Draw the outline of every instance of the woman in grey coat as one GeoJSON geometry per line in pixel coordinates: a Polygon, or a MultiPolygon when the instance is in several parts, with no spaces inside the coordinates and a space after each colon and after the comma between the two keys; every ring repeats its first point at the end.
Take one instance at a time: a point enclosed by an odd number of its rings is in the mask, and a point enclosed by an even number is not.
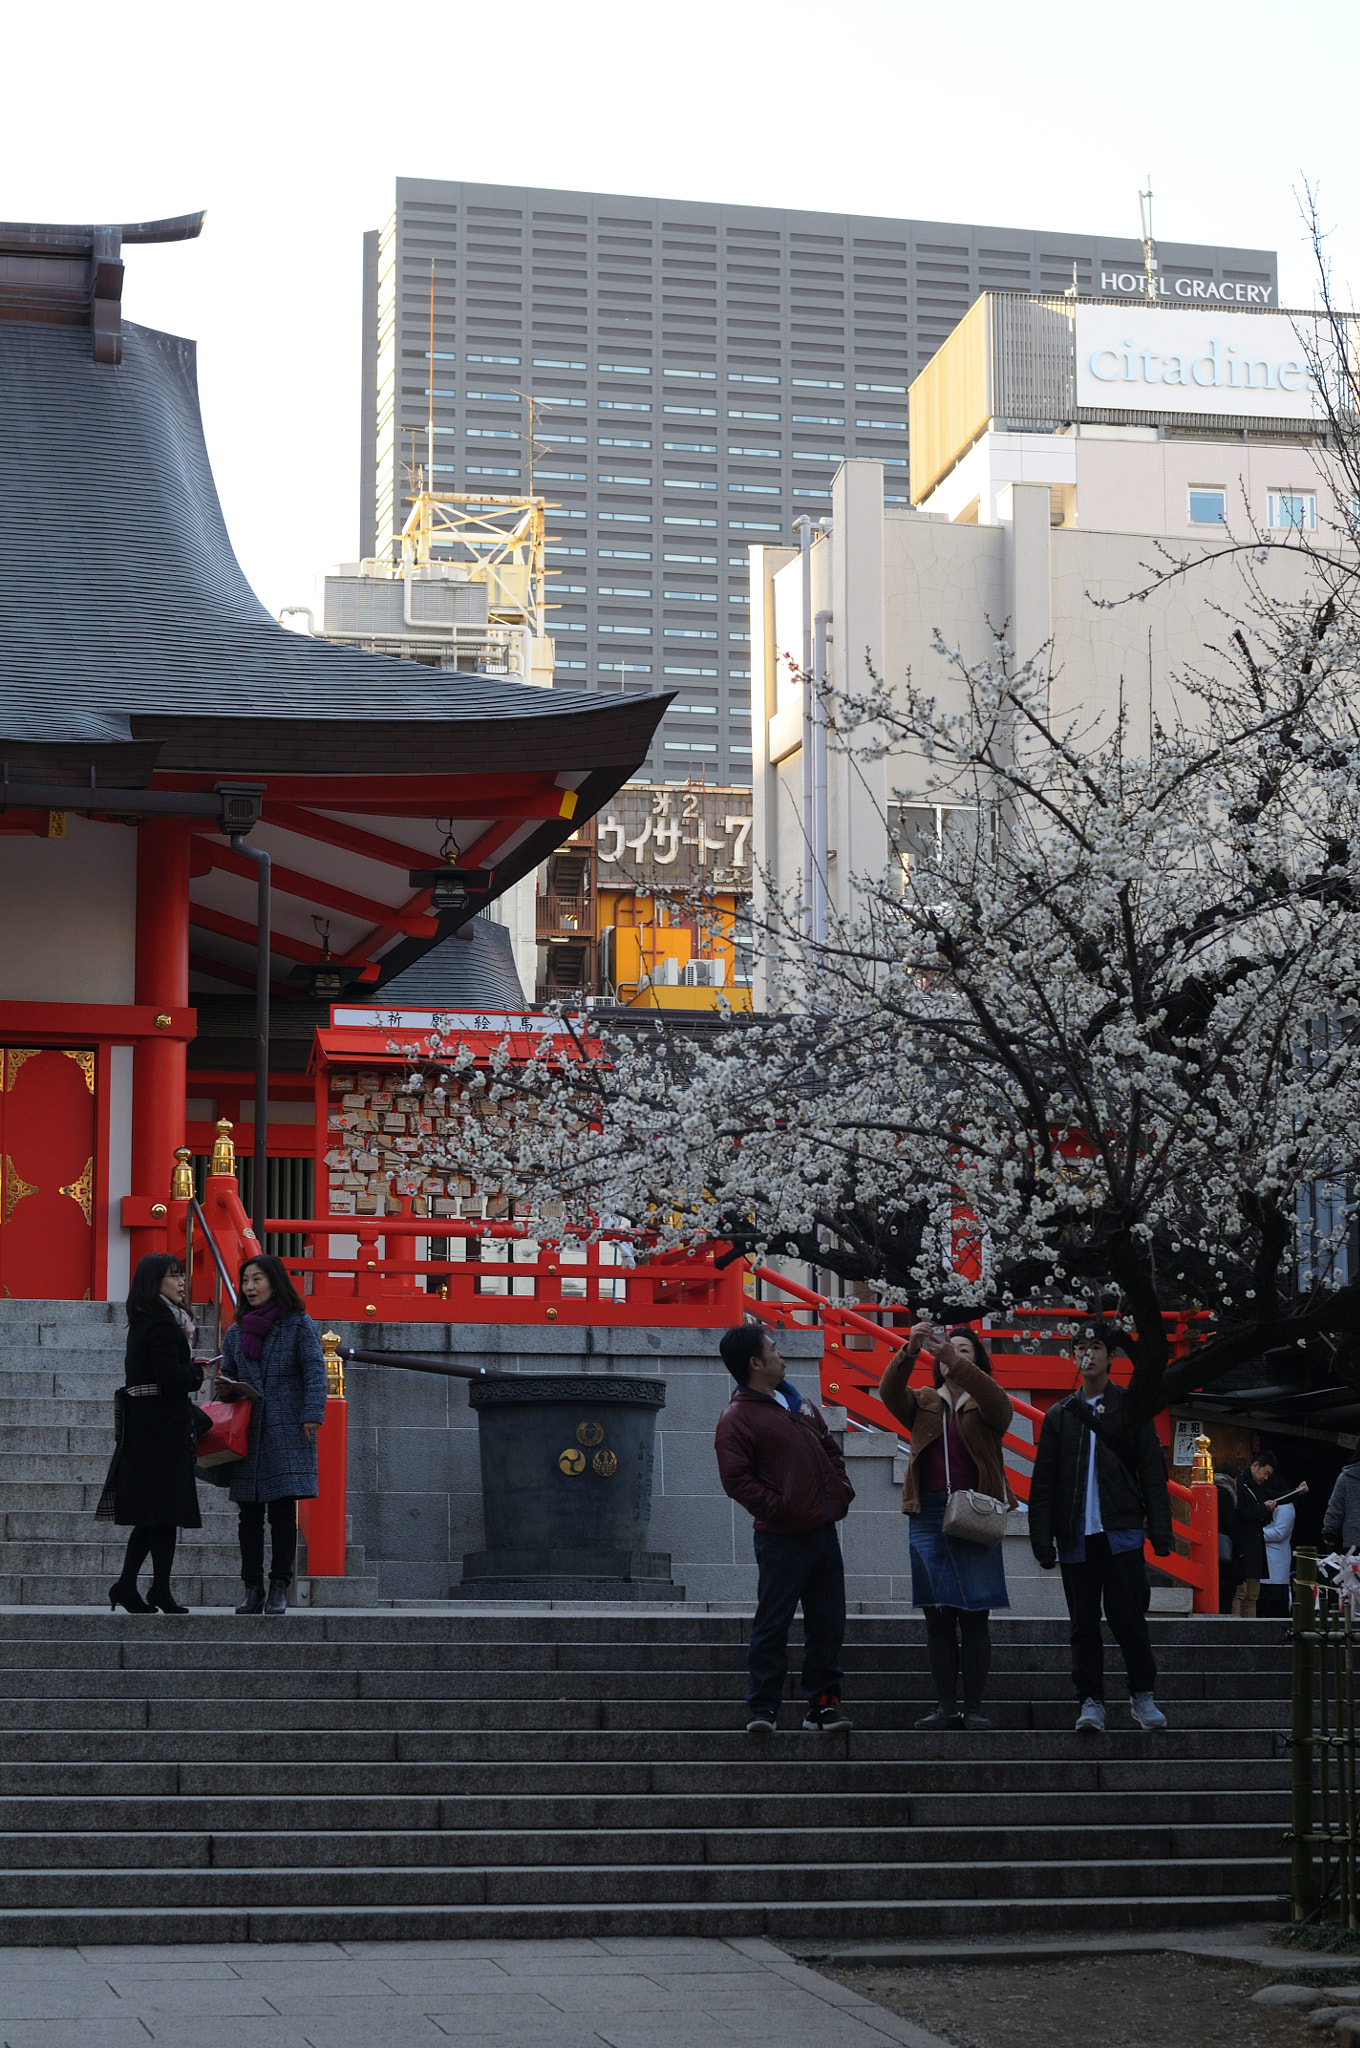
{"type": "Polygon", "coordinates": [[[217,1392],[226,1400],[251,1399],[253,1406],[246,1459],[233,1467],[229,1491],[239,1507],[239,1538],[246,1597],[236,1611],[240,1614],[284,1614],[296,1559],[298,1499],[317,1496],[316,1436],[325,1415],[327,1384],[321,1341],[280,1259],[261,1253],[242,1264],[237,1319],[224,1336],[217,1392]],[[271,1537],[269,1595],[264,1590],[264,1522],[267,1511],[271,1537]]]}

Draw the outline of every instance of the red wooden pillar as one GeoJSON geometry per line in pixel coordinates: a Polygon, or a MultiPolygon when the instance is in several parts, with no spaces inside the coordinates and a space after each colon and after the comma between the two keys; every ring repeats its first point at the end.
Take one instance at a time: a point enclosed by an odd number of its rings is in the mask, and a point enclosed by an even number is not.
{"type": "MultiPolygon", "coordinates": [[[[148,819],[138,825],[135,984],[135,1001],[167,1014],[188,1004],[188,984],[190,831],[187,818],[148,819]]],[[[168,1203],[175,1149],[185,1141],[186,1045],[180,1038],[139,1040],[133,1053],[132,1195],[154,1202],[168,1203]]],[[[167,1247],[165,1226],[132,1230],[131,1260],[167,1247]]]]}

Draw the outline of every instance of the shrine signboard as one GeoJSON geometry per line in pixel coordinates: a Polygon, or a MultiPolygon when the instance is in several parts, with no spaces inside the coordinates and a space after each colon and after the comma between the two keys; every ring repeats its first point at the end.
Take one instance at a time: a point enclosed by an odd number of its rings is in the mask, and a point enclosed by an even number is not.
{"type": "Polygon", "coordinates": [[[748,893],[751,887],[751,790],[744,788],[684,787],[634,784],[621,787],[597,823],[598,886],[605,889],[666,890],[710,889],[748,893]]]}

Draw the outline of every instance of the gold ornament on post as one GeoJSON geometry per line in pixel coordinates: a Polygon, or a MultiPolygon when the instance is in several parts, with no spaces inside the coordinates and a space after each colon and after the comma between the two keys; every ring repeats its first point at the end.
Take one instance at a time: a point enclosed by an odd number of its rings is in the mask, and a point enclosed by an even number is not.
{"type": "Polygon", "coordinates": [[[321,1342],[326,1371],[328,1398],[345,1398],[343,1370],[342,1341],[338,1333],[328,1331],[321,1334],[321,1342]]]}
{"type": "Polygon", "coordinates": [[[195,1190],[190,1147],[182,1146],[175,1150],[176,1165],[172,1171],[170,1201],[193,1200],[195,1190]]]}
{"type": "Polygon", "coordinates": [[[235,1155],[231,1132],[234,1125],[224,1117],[219,1119],[216,1126],[217,1134],[211,1154],[210,1171],[212,1175],[235,1175],[235,1155]]]}
{"type": "Polygon", "coordinates": [[[1200,1434],[1195,1441],[1195,1454],[1192,1471],[1192,1485],[1211,1485],[1215,1482],[1210,1442],[1208,1435],[1200,1434]]]}

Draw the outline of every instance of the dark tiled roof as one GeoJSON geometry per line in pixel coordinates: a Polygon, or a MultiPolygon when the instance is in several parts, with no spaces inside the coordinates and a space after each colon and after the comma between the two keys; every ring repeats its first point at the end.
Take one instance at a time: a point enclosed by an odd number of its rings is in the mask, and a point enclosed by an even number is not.
{"type": "MultiPolygon", "coordinates": [[[[508,930],[488,917],[476,916],[456,936],[437,943],[412,965],[382,984],[382,1003],[430,1006],[452,1011],[522,1010],[525,1005],[525,996],[517,973],[508,930]]],[[[362,991],[356,991],[353,999],[364,1001],[362,991]]]]}
{"type": "MultiPolygon", "coordinates": [[[[0,739],[73,743],[128,741],[151,718],[302,721],[457,722],[556,721],[586,713],[601,739],[610,725],[608,701],[582,692],[550,691],[484,675],[449,674],[284,631],[256,600],[233,554],[215,488],[200,418],[194,342],[128,323],[119,366],[94,362],[88,332],[35,322],[1,321],[0,346],[0,739]]],[[[626,724],[645,726],[642,752],[665,704],[661,698],[616,706],[626,724]]]]}

